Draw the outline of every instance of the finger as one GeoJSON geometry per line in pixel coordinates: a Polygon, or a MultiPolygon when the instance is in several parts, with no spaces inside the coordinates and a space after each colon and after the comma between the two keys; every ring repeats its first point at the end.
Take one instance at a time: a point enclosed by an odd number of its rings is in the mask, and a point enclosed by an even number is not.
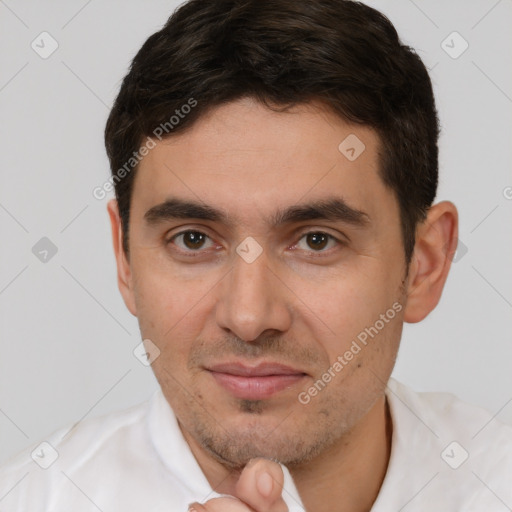
{"type": "Polygon", "coordinates": [[[282,491],[284,483],[284,475],[281,466],[277,463],[267,459],[259,458],[250,461],[243,470],[239,479],[236,485],[235,493],[236,497],[246,503],[257,512],[287,512],[288,508],[285,503],[282,497],[282,491]]]}
{"type": "Polygon", "coordinates": [[[203,505],[196,502],[189,504],[189,506],[187,512],[206,512],[207,510],[203,505]]]}
{"type": "Polygon", "coordinates": [[[203,504],[193,503],[189,506],[188,512],[254,512],[251,508],[246,505],[237,498],[233,497],[223,497],[221,498],[214,498],[203,504]]]}

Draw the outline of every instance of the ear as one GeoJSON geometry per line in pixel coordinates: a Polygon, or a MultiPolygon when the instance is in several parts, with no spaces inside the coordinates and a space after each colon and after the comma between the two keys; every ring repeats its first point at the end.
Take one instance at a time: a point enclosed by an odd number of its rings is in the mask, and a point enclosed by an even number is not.
{"type": "Polygon", "coordinates": [[[430,207],[426,220],[419,225],[416,231],[416,243],[409,270],[407,289],[407,300],[404,315],[405,322],[414,323],[423,320],[436,306],[440,299],[457,246],[458,238],[458,214],[455,205],[447,200],[430,207]]]}
{"type": "Polygon", "coordinates": [[[117,267],[117,274],[118,286],[124,301],[129,311],[136,317],[136,310],[133,287],[133,283],[130,264],[123,248],[123,233],[121,221],[119,213],[117,201],[113,199],[108,202],[107,208],[109,215],[111,224],[112,238],[117,267]]]}

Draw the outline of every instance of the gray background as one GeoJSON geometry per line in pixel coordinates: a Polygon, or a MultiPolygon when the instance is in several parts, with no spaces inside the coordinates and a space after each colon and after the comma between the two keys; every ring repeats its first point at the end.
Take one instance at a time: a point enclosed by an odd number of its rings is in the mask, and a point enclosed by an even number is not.
{"type": "MultiPolygon", "coordinates": [[[[147,398],[157,386],[150,368],[143,366],[131,352],[141,342],[136,320],[127,312],[117,290],[105,200],[96,200],[91,192],[108,178],[108,165],[103,146],[103,131],[108,112],[130,61],[145,39],[165,22],[177,1],[35,1],[0,0],[0,181],[0,311],[1,333],[0,382],[0,462],[61,426],[135,404],[147,398]],[[51,56],[44,60],[30,47],[33,40],[42,47],[40,33],[47,30],[60,46],[51,56]],[[59,251],[42,263],[31,250],[42,237],[48,237],[59,251]]],[[[512,228],[512,176],[510,172],[512,131],[511,0],[392,1],[371,2],[393,21],[404,41],[415,48],[431,70],[442,124],[440,199],[452,199],[460,210],[460,239],[466,249],[459,251],[439,307],[423,323],[406,326],[394,376],[419,390],[447,390],[486,408],[505,422],[512,423],[512,228]],[[453,54],[461,52],[463,41],[450,33],[457,31],[470,45],[457,59],[447,54],[441,44],[453,54]]]]}

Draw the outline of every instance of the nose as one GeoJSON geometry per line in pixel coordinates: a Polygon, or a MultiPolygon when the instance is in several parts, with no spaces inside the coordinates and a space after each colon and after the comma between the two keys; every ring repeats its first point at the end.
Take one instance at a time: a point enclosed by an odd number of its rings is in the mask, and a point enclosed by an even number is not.
{"type": "Polygon", "coordinates": [[[264,252],[254,261],[249,263],[236,255],[233,270],[224,278],[219,290],[220,296],[218,300],[216,311],[216,319],[218,326],[247,342],[255,340],[266,331],[274,331],[285,332],[290,328],[292,318],[290,304],[287,303],[286,294],[286,288],[274,271],[269,268],[267,259],[264,252]]]}

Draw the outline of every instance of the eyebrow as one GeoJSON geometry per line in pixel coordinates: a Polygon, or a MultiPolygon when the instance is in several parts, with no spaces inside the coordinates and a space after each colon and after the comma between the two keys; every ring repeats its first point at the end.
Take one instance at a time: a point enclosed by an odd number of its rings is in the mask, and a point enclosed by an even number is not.
{"type": "MultiPolygon", "coordinates": [[[[357,227],[363,227],[370,223],[370,217],[364,212],[348,205],[346,201],[339,197],[332,197],[310,203],[296,205],[283,209],[279,209],[269,217],[268,222],[271,226],[314,220],[341,221],[357,227]]],[[[232,224],[228,215],[223,211],[199,202],[174,198],[170,198],[162,203],[151,208],[145,213],[144,218],[148,224],[153,225],[175,219],[197,219],[228,224],[232,224]]]]}

